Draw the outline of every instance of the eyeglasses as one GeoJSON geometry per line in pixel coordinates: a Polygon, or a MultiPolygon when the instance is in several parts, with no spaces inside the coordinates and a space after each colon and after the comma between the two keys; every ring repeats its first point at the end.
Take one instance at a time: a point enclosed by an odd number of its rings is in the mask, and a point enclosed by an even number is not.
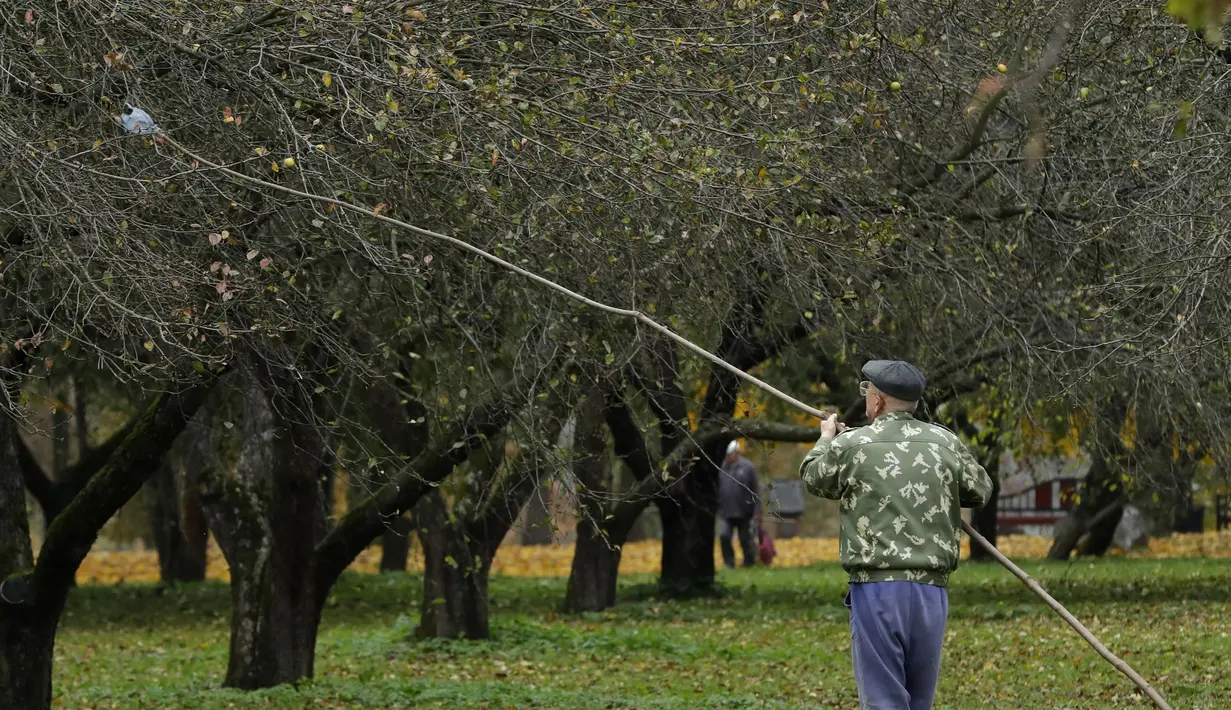
{"type": "Polygon", "coordinates": [[[871,383],[868,381],[861,381],[859,384],[859,390],[860,396],[867,396],[871,383]]]}

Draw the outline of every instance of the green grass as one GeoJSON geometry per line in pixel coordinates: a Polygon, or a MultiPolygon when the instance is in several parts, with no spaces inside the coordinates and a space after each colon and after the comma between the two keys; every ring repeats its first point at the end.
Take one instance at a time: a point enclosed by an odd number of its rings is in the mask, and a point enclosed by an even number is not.
{"type": "MultiPolygon", "coordinates": [[[[847,612],[843,609],[844,576],[834,564],[804,569],[723,572],[724,596],[676,603],[655,599],[645,576],[624,581],[620,605],[607,613],[573,616],[555,614],[565,580],[494,579],[491,589],[494,639],[487,642],[416,641],[410,637],[421,587],[416,576],[345,576],[325,612],[313,681],[251,694],[220,689],[226,662],[229,592],[214,582],[166,591],[152,586],[84,587],[74,591],[57,645],[56,703],[63,708],[178,708],[231,710],[309,708],[856,708],[857,704],[850,668],[847,612]]],[[[1165,694],[1176,708],[1231,708],[1231,565],[1217,560],[1124,560],[1029,565],[1029,570],[1099,636],[1165,694]]],[[[954,576],[944,664],[936,708],[1146,708],[1132,686],[1004,570],[987,565],[966,565],[954,576]]]]}

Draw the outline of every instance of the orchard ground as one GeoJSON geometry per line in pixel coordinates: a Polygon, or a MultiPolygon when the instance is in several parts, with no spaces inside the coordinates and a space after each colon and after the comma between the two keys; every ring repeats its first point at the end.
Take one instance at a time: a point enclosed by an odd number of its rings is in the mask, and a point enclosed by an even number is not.
{"type": "MultiPolygon", "coordinates": [[[[104,550],[100,544],[86,559],[77,572],[78,584],[98,584],[154,582],[160,578],[156,553],[151,550],[104,550]]],[[[574,552],[572,545],[524,546],[506,543],[500,547],[493,563],[493,574],[520,577],[567,577],[574,552]]],[[[1134,558],[1181,558],[1196,557],[1231,559],[1231,532],[1222,533],[1210,532],[1202,534],[1180,534],[1150,540],[1148,548],[1126,553],[1113,551],[1112,555],[1134,558]]],[[[772,566],[779,568],[800,567],[838,560],[838,540],[834,538],[801,538],[775,540],[778,556],[772,566]]],[[[656,540],[625,544],[620,567],[621,574],[658,574],[661,546],[656,540]]],[[[1001,536],[997,546],[1012,559],[1040,559],[1045,557],[1051,542],[1048,538],[1025,536],[1001,536]]],[[[229,581],[229,570],[218,548],[212,544],[208,550],[207,578],[229,581]]],[[[350,567],[356,572],[373,573],[379,571],[380,547],[373,546],[360,555],[350,567]]],[[[408,571],[422,571],[422,559],[419,549],[412,547],[408,571]]],[[[969,557],[969,540],[964,537],[962,543],[962,559],[969,557]]],[[[721,555],[715,548],[715,565],[721,566],[721,555]]]]}
{"type": "MultiPolygon", "coordinates": [[[[228,643],[229,591],[219,580],[167,589],[151,584],[87,585],[74,590],[56,648],[56,706],[74,709],[183,708],[192,710],[322,708],[857,708],[850,668],[847,614],[841,603],[846,579],[835,562],[820,562],[804,567],[721,571],[722,595],[689,601],[664,601],[654,597],[652,574],[632,572],[622,578],[618,607],[601,614],[565,615],[555,612],[566,582],[561,576],[494,576],[491,589],[494,640],[483,642],[417,641],[412,635],[421,585],[418,574],[375,575],[352,571],[342,578],[326,609],[318,645],[315,681],[248,694],[221,689],[228,643]]],[[[1231,697],[1231,566],[1226,559],[1162,559],[1160,548],[1133,556],[1058,564],[1028,559],[1023,565],[1109,645],[1168,696],[1175,708],[1226,708],[1231,697]]],[[[936,708],[1147,708],[1148,702],[1014,578],[996,565],[966,563],[953,578],[944,670],[936,708]]],[[[1227,550],[1228,536],[1181,536],[1168,543],[1178,554],[1227,550]]],[[[542,548],[508,548],[520,555],[547,554],[542,548]]],[[[550,571],[555,563],[539,562],[540,572],[550,571]]]]}

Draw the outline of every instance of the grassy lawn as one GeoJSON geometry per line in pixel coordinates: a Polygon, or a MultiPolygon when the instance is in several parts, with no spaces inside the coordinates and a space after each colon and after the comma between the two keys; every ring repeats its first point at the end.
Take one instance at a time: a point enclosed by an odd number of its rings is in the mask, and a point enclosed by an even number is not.
{"type": "MultiPolygon", "coordinates": [[[[416,641],[411,637],[420,583],[415,575],[379,576],[347,573],[325,611],[313,682],[254,693],[220,690],[228,642],[228,589],[217,581],[165,591],[150,585],[88,586],[75,590],[57,643],[56,703],[63,708],[271,709],[302,708],[857,708],[850,666],[844,576],[835,564],[804,568],[723,572],[723,597],[674,603],[654,599],[647,575],[624,580],[619,607],[606,613],[580,616],[557,615],[553,609],[564,593],[564,580],[498,577],[491,586],[494,640],[487,642],[416,641]]],[[[1067,564],[1028,563],[1028,569],[1115,651],[1164,692],[1175,708],[1231,708],[1231,564],[1224,560],[1113,560],[1067,564]]],[[[1006,572],[997,567],[967,564],[956,574],[951,591],[951,615],[937,708],[1147,708],[1132,686],[1006,572]]]]}

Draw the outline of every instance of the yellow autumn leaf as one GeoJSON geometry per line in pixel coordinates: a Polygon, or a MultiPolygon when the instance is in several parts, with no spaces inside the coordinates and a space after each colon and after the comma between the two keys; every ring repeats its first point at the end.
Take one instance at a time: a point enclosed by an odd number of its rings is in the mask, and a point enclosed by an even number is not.
{"type": "Polygon", "coordinates": [[[322,84],[327,88],[331,87],[332,81],[332,77],[329,72],[325,72],[321,78],[322,84]]]}

